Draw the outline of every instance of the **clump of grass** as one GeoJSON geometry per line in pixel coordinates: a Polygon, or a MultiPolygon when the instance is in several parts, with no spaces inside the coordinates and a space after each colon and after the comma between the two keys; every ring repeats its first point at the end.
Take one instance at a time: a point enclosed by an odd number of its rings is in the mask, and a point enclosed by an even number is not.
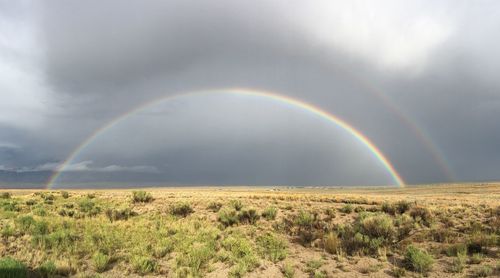
{"type": "Polygon", "coordinates": [[[295,269],[293,265],[289,263],[284,263],[281,269],[281,271],[283,274],[285,278],[293,278],[295,275],[295,269]]]}
{"type": "Polygon", "coordinates": [[[424,251],[412,245],[407,247],[403,263],[405,267],[409,270],[415,271],[421,273],[426,273],[430,271],[434,262],[434,260],[431,255],[424,251]]]}
{"type": "Polygon", "coordinates": [[[218,212],[220,210],[223,205],[222,203],[218,202],[213,202],[209,203],[209,204],[207,208],[212,211],[214,212],[218,212]]]}
{"type": "Polygon", "coordinates": [[[323,244],[325,251],[331,254],[335,254],[339,253],[341,248],[341,243],[342,245],[340,238],[339,238],[337,233],[331,232],[332,233],[328,233],[323,239],[323,244]]]}
{"type": "Polygon", "coordinates": [[[347,204],[345,205],[339,209],[340,212],[348,214],[352,213],[354,209],[352,205],[351,204],[347,204]]]}
{"type": "Polygon", "coordinates": [[[169,208],[170,214],[171,214],[176,216],[185,217],[194,212],[190,204],[186,203],[178,203],[173,205],[169,208]]]}
{"type": "Polygon", "coordinates": [[[15,231],[13,227],[12,227],[8,224],[7,224],[2,227],[1,234],[2,237],[7,238],[14,235],[15,233],[15,231]]]}
{"type": "Polygon", "coordinates": [[[445,251],[446,255],[450,257],[455,256],[462,253],[467,253],[467,246],[463,243],[455,243],[457,244],[453,244],[447,247],[445,251]]]}
{"type": "Polygon", "coordinates": [[[309,273],[314,277],[317,270],[323,265],[323,260],[313,259],[306,262],[306,267],[305,271],[309,273]]]}
{"type": "Polygon", "coordinates": [[[479,266],[474,269],[473,268],[473,273],[475,277],[487,277],[493,274],[493,269],[492,267],[487,265],[482,265],[484,266],[479,266]]]}
{"type": "Polygon", "coordinates": [[[92,263],[94,268],[96,272],[100,273],[106,271],[110,261],[110,257],[107,255],[99,251],[92,256],[92,263]]]}
{"type": "Polygon", "coordinates": [[[37,270],[40,275],[41,276],[45,278],[54,277],[57,271],[57,268],[54,262],[49,260],[50,261],[45,261],[44,263],[39,266],[37,270]]]}
{"type": "Polygon", "coordinates": [[[470,258],[469,262],[471,263],[469,264],[479,264],[483,261],[484,257],[484,255],[480,253],[474,253],[470,258]]]}
{"type": "Polygon", "coordinates": [[[267,220],[272,221],[270,220],[275,220],[275,219],[277,215],[277,209],[274,207],[267,207],[262,213],[261,215],[267,220]]]}
{"type": "Polygon", "coordinates": [[[5,278],[22,278],[27,277],[28,273],[27,267],[22,263],[10,257],[5,257],[0,259],[0,277],[5,278]]]}
{"type": "Polygon", "coordinates": [[[299,238],[302,244],[308,244],[314,240],[315,238],[315,232],[313,228],[317,220],[317,215],[303,210],[301,210],[296,217],[295,216],[294,222],[298,227],[299,228],[298,232],[299,238]]]}
{"type": "Polygon", "coordinates": [[[218,215],[218,221],[222,223],[225,227],[232,226],[238,224],[239,222],[238,216],[236,211],[227,209],[223,209],[225,210],[221,210],[218,215]]]}
{"type": "Polygon", "coordinates": [[[61,195],[64,199],[68,199],[70,195],[69,192],[65,191],[61,191],[60,193],[61,195]]]}
{"type": "Polygon", "coordinates": [[[241,201],[236,199],[230,201],[230,206],[232,206],[236,211],[240,211],[243,207],[243,205],[241,201]]]}
{"type": "Polygon", "coordinates": [[[98,215],[101,211],[101,208],[98,206],[96,204],[93,200],[87,197],[79,201],[79,207],[81,212],[88,216],[94,216],[98,215]]]}
{"type": "Polygon", "coordinates": [[[412,207],[409,213],[414,218],[416,222],[419,222],[427,226],[430,226],[434,221],[434,217],[430,210],[428,208],[420,206],[415,206],[413,207],[412,207]]]}
{"type": "Polygon", "coordinates": [[[227,252],[229,252],[228,257],[229,262],[234,265],[230,272],[231,276],[241,277],[247,272],[252,270],[259,265],[259,262],[252,245],[249,240],[244,237],[240,235],[232,235],[227,238],[223,240],[222,245],[227,252]]]}
{"type": "Polygon", "coordinates": [[[361,219],[360,222],[362,233],[372,238],[381,238],[387,242],[388,242],[394,237],[395,231],[393,223],[392,218],[384,214],[377,214],[379,215],[368,216],[361,219]]]}
{"type": "Polygon", "coordinates": [[[22,232],[23,231],[28,231],[32,228],[31,227],[35,225],[36,221],[31,216],[27,215],[23,216],[21,216],[16,219],[16,224],[22,232]]]}
{"type": "Polygon", "coordinates": [[[406,276],[406,270],[403,268],[395,267],[397,268],[392,269],[392,272],[393,276],[397,278],[404,277],[406,276]]]}
{"type": "Polygon", "coordinates": [[[115,209],[108,208],[105,212],[106,217],[112,222],[122,220],[128,220],[131,216],[135,215],[134,214],[130,208],[115,209]]]}
{"type": "Polygon", "coordinates": [[[462,252],[456,255],[458,256],[454,258],[450,267],[450,271],[454,273],[462,273],[464,269],[466,264],[467,256],[466,252],[462,252]]]}
{"type": "Polygon", "coordinates": [[[396,213],[396,206],[394,204],[387,202],[383,202],[381,206],[381,211],[388,214],[393,215],[397,214],[396,213]]]}
{"type": "Polygon", "coordinates": [[[134,271],[139,274],[141,275],[145,275],[149,273],[155,272],[158,266],[155,260],[149,257],[145,256],[135,255],[130,260],[131,263],[134,271]]]}
{"type": "Polygon", "coordinates": [[[238,213],[238,217],[239,223],[243,223],[254,224],[258,221],[260,217],[256,210],[254,209],[244,209],[246,210],[242,210],[238,213]]]}
{"type": "Polygon", "coordinates": [[[410,210],[413,205],[414,204],[405,200],[401,200],[397,202],[396,201],[395,207],[396,211],[401,214],[402,214],[410,210]]]}
{"type": "Polygon", "coordinates": [[[156,258],[161,258],[165,257],[168,253],[172,252],[174,248],[174,245],[172,241],[168,239],[162,239],[153,249],[153,256],[156,258]]]}
{"type": "Polygon", "coordinates": [[[11,193],[9,192],[1,192],[0,195],[0,199],[10,199],[11,197],[11,193]]]}
{"type": "Polygon", "coordinates": [[[287,254],[287,243],[282,239],[271,233],[268,233],[264,235],[257,238],[257,242],[262,249],[265,256],[270,260],[275,263],[282,260],[286,258],[287,254]]]}
{"type": "Polygon", "coordinates": [[[133,191],[132,194],[132,201],[135,203],[148,203],[153,201],[153,197],[152,197],[151,193],[143,191],[133,191]]]}

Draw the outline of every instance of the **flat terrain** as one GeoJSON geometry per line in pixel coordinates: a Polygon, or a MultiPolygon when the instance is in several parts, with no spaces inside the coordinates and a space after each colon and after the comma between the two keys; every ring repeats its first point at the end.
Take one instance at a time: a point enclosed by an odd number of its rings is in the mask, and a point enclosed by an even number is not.
{"type": "Polygon", "coordinates": [[[500,276],[499,250],[500,242],[500,183],[481,184],[429,185],[404,188],[299,188],[269,187],[173,188],[129,190],[0,190],[0,277],[55,277],[64,276],[87,277],[312,277],[469,277],[500,276]]]}

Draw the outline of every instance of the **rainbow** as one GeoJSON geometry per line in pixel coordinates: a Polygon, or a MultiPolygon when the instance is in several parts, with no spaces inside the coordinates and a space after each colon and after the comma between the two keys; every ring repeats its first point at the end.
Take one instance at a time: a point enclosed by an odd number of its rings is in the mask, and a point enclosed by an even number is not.
{"type": "Polygon", "coordinates": [[[57,180],[68,165],[87,147],[101,134],[123,120],[157,103],[182,97],[218,94],[223,94],[254,97],[286,104],[295,108],[298,108],[308,112],[341,128],[350,134],[366,147],[371,153],[381,164],[386,170],[396,184],[401,187],[405,186],[404,180],[380,149],[362,133],[346,122],[338,117],[318,107],[298,99],[271,92],[253,90],[241,88],[231,88],[227,89],[196,91],[164,96],[145,103],[113,119],[98,129],[79,145],[55,171],[48,181],[46,185],[48,189],[52,188],[57,180]]]}

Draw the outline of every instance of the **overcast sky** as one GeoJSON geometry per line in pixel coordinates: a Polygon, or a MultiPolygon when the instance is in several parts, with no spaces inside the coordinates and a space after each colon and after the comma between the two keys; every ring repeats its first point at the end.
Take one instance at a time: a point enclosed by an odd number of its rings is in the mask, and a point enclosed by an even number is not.
{"type": "MultiPolygon", "coordinates": [[[[234,1],[230,0],[126,1],[0,1],[0,184],[31,182],[43,183],[80,144],[111,120],[153,99],[193,91],[240,87],[258,91],[267,91],[305,101],[341,118],[367,137],[380,149],[407,183],[500,180],[500,45],[500,1],[296,1],[274,0],[234,1]]],[[[68,164],[59,180],[61,184],[75,182],[121,182],[167,184],[206,184],[373,185],[394,183],[386,169],[368,149],[345,130],[304,110],[265,99],[214,93],[210,95],[180,97],[154,104],[123,120],[101,133],[68,164]]]]}

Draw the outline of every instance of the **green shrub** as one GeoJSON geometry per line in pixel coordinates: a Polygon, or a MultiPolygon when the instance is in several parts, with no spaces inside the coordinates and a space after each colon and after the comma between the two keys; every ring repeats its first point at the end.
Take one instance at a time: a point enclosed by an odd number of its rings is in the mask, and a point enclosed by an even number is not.
{"type": "Polygon", "coordinates": [[[105,212],[106,217],[112,222],[120,220],[128,220],[131,216],[135,215],[134,214],[130,208],[114,209],[107,208],[105,212]]]}
{"type": "Polygon", "coordinates": [[[473,264],[479,264],[483,261],[484,257],[484,255],[480,253],[475,253],[471,256],[470,261],[470,263],[473,264]]]}
{"type": "Polygon", "coordinates": [[[295,275],[295,270],[294,266],[288,263],[284,263],[286,264],[283,264],[281,271],[283,274],[285,278],[293,278],[295,275]]]}
{"type": "Polygon", "coordinates": [[[145,256],[133,256],[131,259],[131,263],[133,268],[135,272],[141,275],[144,275],[150,273],[155,272],[157,268],[157,264],[155,260],[149,257],[145,256]]]}
{"type": "Polygon", "coordinates": [[[34,236],[44,235],[48,234],[49,230],[49,227],[48,222],[41,220],[43,221],[36,221],[31,227],[31,234],[34,236]]]}
{"type": "Polygon", "coordinates": [[[402,214],[410,210],[413,205],[412,203],[405,200],[401,200],[397,202],[396,201],[395,207],[397,212],[401,214],[402,214]]]}
{"type": "Polygon", "coordinates": [[[243,276],[247,272],[253,270],[259,264],[259,260],[254,252],[254,249],[250,241],[240,235],[232,235],[222,241],[222,245],[225,250],[229,252],[228,259],[231,264],[235,265],[230,271],[231,275],[239,277],[243,276]]]}
{"type": "Polygon", "coordinates": [[[190,204],[186,203],[179,203],[172,205],[170,208],[170,213],[173,215],[178,216],[185,217],[190,214],[194,212],[190,204]]]}
{"type": "Polygon", "coordinates": [[[420,222],[425,225],[429,226],[434,222],[434,218],[433,215],[429,209],[421,206],[413,206],[410,211],[410,215],[416,220],[414,221],[420,222]]]}
{"type": "Polygon", "coordinates": [[[467,256],[466,252],[463,252],[456,255],[458,256],[454,258],[450,267],[450,271],[454,273],[462,273],[464,269],[466,264],[467,256]]]}
{"type": "Polygon", "coordinates": [[[330,232],[332,233],[328,233],[323,239],[323,244],[325,251],[331,254],[338,254],[341,248],[341,241],[337,233],[330,232]]]}
{"type": "Polygon", "coordinates": [[[222,203],[218,202],[211,202],[208,206],[207,208],[212,211],[214,212],[218,212],[221,208],[223,205],[222,203]]]}
{"type": "Polygon", "coordinates": [[[493,269],[491,266],[485,265],[483,266],[479,266],[474,269],[473,268],[473,272],[474,276],[479,277],[487,277],[493,274],[493,269]]]}
{"type": "Polygon", "coordinates": [[[345,205],[339,209],[340,212],[348,214],[352,213],[353,211],[354,210],[352,205],[351,204],[347,204],[345,205]]]}
{"type": "Polygon", "coordinates": [[[32,206],[36,204],[37,203],[36,200],[32,199],[27,199],[29,200],[25,200],[27,201],[25,202],[27,206],[32,206]]]}
{"type": "Polygon", "coordinates": [[[221,210],[218,215],[218,221],[222,223],[225,227],[232,226],[239,223],[237,212],[233,210],[223,209],[225,210],[221,210]]]}
{"type": "Polygon", "coordinates": [[[397,278],[404,277],[406,276],[406,270],[403,268],[402,268],[397,267],[392,270],[393,276],[397,278]]]}
{"type": "Polygon", "coordinates": [[[61,191],[60,193],[63,198],[65,199],[69,198],[70,195],[69,194],[67,191],[61,191]]]}
{"type": "Polygon", "coordinates": [[[231,200],[230,202],[230,206],[232,206],[236,211],[240,211],[243,207],[242,201],[234,199],[236,200],[231,200]]]}
{"type": "Polygon", "coordinates": [[[9,192],[1,192],[0,195],[0,199],[10,199],[11,197],[11,193],[9,192]]]}
{"type": "Polygon", "coordinates": [[[395,231],[393,223],[392,218],[384,214],[377,214],[379,215],[368,216],[360,219],[360,224],[362,233],[372,238],[383,238],[387,243],[394,237],[395,231]]]}
{"type": "Polygon", "coordinates": [[[453,244],[447,247],[445,252],[447,256],[452,257],[452,256],[456,256],[459,254],[463,253],[467,253],[467,247],[465,244],[461,243],[456,243],[458,244],[453,244]]]}
{"type": "Polygon", "coordinates": [[[282,260],[286,258],[287,254],[287,242],[284,240],[270,233],[266,233],[268,234],[261,236],[257,238],[257,242],[262,249],[265,256],[270,260],[275,263],[282,260]]]}
{"type": "Polygon", "coordinates": [[[396,213],[396,206],[394,204],[387,202],[383,202],[381,206],[381,211],[388,214],[393,215],[397,214],[396,213]]]}
{"type": "Polygon", "coordinates": [[[239,223],[243,223],[254,224],[258,221],[260,217],[255,209],[250,209],[246,210],[247,209],[243,210],[238,213],[238,217],[239,223]]]}
{"type": "Polygon", "coordinates": [[[148,203],[153,201],[153,198],[151,194],[147,192],[143,191],[133,191],[132,194],[132,199],[134,203],[148,203]]]}
{"type": "Polygon", "coordinates": [[[107,268],[109,264],[110,259],[108,255],[104,254],[101,252],[96,252],[92,257],[92,263],[96,272],[100,273],[105,271],[107,268]]]}
{"type": "Polygon", "coordinates": [[[44,263],[39,266],[37,270],[40,275],[41,276],[45,278],[53,277],[56,274],[57,268],[53,261],[45,261],[44,263]]]}
{"type": "Polygon", "coordinates": [[[30,230],[32,226],[34,226],[36,222],[33,218],[33,217],[25,215],[25,216],[18,217],[16,220],[16,223],[21,231],[28,231],[30,230]]]}
{"type": "Polygon", "coordinates": [[[87,197],[79,201],[79,207],[81,212],[88,216],[94,216],[98,215],[101,211],[101,208],[95,204],[95,202],[91,199],[87,197]]]}
{"type": "Polygon", "coordinates": [[[421,273],[426,273],[430,271],[434,262],[434,260],[431,255],[424,251],[411,245],[406,249],[406,251],[403,263],[407,269],[421,273]]]}
{"type": "Polygon", "coordinates": [[[47,212],[43,206],[40,206],[38,207],[33,210],[33,214],[39,216],[44,217],[42,216],[47,216],[47,212]]]}
{"type": "Polygon", "coordinates": [[[7,225],[4,225],[1,231],[1,233],[2,237],[7,238],[14,235],[15,233],[14,227],[13,229],[9,224],[5,224],[7,225]]]}
{"type": "Polygon", "coordinates": [[[0,278],[22,278],[27,277],[28,273],[27,267],[22,263],[10,257],[5,257],[0,259],[0,278]]]}
{"type": "Polygon", "coordinates": [[[263,211],[261,215],[266,219],[270,221],[273,220],[275,220],[277,213],[277,209],[274,207],[268,207],[263,211]]]}

